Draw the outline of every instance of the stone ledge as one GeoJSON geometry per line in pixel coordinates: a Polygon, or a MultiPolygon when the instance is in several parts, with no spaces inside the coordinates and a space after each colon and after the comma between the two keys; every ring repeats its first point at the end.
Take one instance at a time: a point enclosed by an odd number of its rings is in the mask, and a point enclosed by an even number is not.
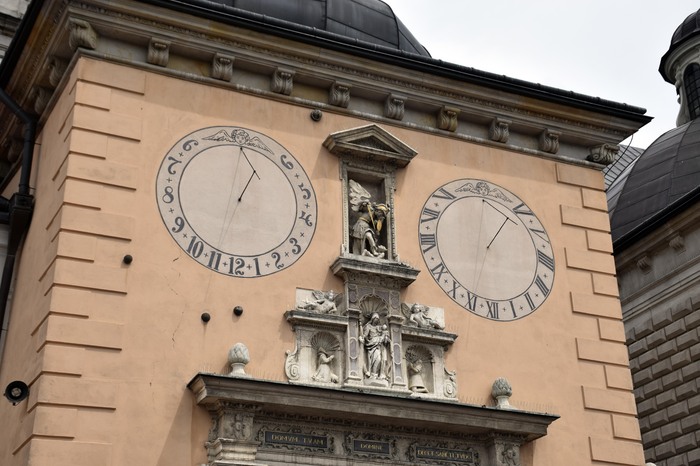
{"type": "Polygon", "coordinates": [[[187,385],[194,395],[198,405],[214,410],[222,402],[255,405],[267,412],[294,413],[310,416],[321,416],[327,419],[360,420],[364,423],[375,423],[396,429],[420,426],[421,430],[431,430],[469,435],[507,434],[523,438],[528,442],[546,435],[548,426],[560,416],[551,414],[514,410],[501,410],[494,407],[477,406],[445,401],[427,401],[404,396],[365,393],[360,390],[340,389],[329,390],[324,388],[293,385],[281,382],[230,377],[221,375],[197,373],[187,385]]]}

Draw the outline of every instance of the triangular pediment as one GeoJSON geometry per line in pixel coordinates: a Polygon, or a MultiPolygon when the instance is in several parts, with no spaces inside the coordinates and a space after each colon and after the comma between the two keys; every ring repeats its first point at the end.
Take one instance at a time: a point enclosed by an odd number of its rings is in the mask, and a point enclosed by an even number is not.
{"type": "Polygon", "coordinates": [[[377,161],[383,163],[391,163],[399,167],[404,167],[418,154],[415,150],[387,131],[375,124],[360,127],[332,133],[327,137],[323,144],[330,152],[340,157],[377,161]]]}

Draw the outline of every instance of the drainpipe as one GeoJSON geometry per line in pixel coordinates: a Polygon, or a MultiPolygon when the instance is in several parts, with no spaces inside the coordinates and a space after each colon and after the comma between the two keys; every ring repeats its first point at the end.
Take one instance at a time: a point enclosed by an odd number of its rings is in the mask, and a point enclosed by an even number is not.
{"type": "MultiPolygon", "coordinates": [[[[4,324],[16,257],[22,239],[28,230],[31,220],[34,204],[34,197],[30,193],[29,181],[30,177],[36,131],[36,119],[23,110],[4,90],[0,87],[0,101],[4,104],[25,124],[24,135],[24,142],[22,155],[20,177],[18,190],[10,199],[0,198],[0,224],[9,224],[9,233],[7,255],[0,283],[0,325],[4,324]]],[[[4,348],[5,335],[0,335],[0,357],[4,348]]]]}

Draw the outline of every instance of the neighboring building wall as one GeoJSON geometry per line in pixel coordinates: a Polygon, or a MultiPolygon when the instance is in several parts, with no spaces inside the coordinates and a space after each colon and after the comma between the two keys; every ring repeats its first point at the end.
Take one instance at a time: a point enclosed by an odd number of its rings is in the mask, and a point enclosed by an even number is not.
{"type": "Polygon", "coordinates": [[[700,464],[700,335],[700,229],[698,223],[700,216],[700,206],[694,206],[616,256],[626,332],[646,459],[660,466],[691,466],[700,464]]]}

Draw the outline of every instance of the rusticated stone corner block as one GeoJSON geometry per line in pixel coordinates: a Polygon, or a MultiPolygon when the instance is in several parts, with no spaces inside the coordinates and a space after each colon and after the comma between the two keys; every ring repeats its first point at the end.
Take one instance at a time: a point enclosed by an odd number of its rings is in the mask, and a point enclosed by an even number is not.
{"type": "Polygon", "coordinates": [[[669,241],[669,246],[671,247],[678,253],[684,252],[686,248],[685,247],[685,243],[684,238],[679,234],[675,234],[669,241]]]}
{"type": "Polygon", "coordinates": [[[34,104],[34,109],[37,114],[42,114],[46,107],[52,95],[52,91],[42,87],[35,87],[32,92],[33,92],[34,104]]]}
{"type": "Polygon", "coordinates": [[[73,51],[80,47],[93,50],[97,47],[98,36],[96,32],[88,22],[77,18],[69,18],[68,22],[68,26],[70,30],[69,41],[69,46],[73,51]]]}
{"type": "Polygon", "coordinates": [[[539,135],[539,149],[544,152],[555,154],[559,151],[559,137],[561,134],[560,132],[546,129],[539,135]]]}
{"type": "Polygon", "coordinates": [[[224,81],[231,81],[233,74],[233,65],[235,58],[231,56],[222,54],[220,53],[216,53],[213,58],[211,72],[212,78],[224,81]]]}
{"type": "Polygon", "coordinates": [[[48,60],[48,74],[49,82],[51,86],[56,87],[59,83],[65,72],[67,68],[67,61],[54,57],[48,60]]]}
{"type": "Polygon", "coordinates": [[[348,107],[350,99],[350,92],[351,86],[347,83],[336,81],[331,86],[329,93],[329,103],[332,105],[344,108],[348,107]]]}
{"type": "Polygon", "coordinates": [[[405,106],[405,102],[407,97],[401,95],[395,94],[390,94],[387,98],[385,102],[385,117],[397,120],[402,120],[404,116],[405,106]]]}
{"type": "Polygon", "coordinates": [[[439,129],[446,130],[452,132],[456,131],[458,123],[458,117],[460,113],[460,110],[454,107],[444,106],[439,110],[437,121],[437,125],[439,129]]]}
{"type": "Polygon", "coordinates": [[[271,86],[272,91],[279,94],[288,95],[292,94],[293,86],[293,79],[295,74],[293,70],[282,68],[277,68],[274,73],[272,77],[271,86]]]}
{"type": "Polygon", "coordinates": [[[619,146],[615,145],[607,144],[603,144],[598,146],[590,148],[590,152],[588,156],[587,155],[587,160],[598,163],[606,165],[613,163],[617,154],[619,150],[619,146]]]}
{"type": "Polygon", "coordinates": [[[498,118],[493,119],[489,128],[489,137],[492,141],[504,143],[508,142],[509,134],[509,125],[511,124],[511,120],[496,117],[498,118]]]}
{"type": "Polygon", "coordinates": [[[156,38],[152,38],[149,43],[148,52],[147,62],[155,65],[164,67],[167,66],[169,59],[169,53],[170,43],[171,42],[156,38]]]}

